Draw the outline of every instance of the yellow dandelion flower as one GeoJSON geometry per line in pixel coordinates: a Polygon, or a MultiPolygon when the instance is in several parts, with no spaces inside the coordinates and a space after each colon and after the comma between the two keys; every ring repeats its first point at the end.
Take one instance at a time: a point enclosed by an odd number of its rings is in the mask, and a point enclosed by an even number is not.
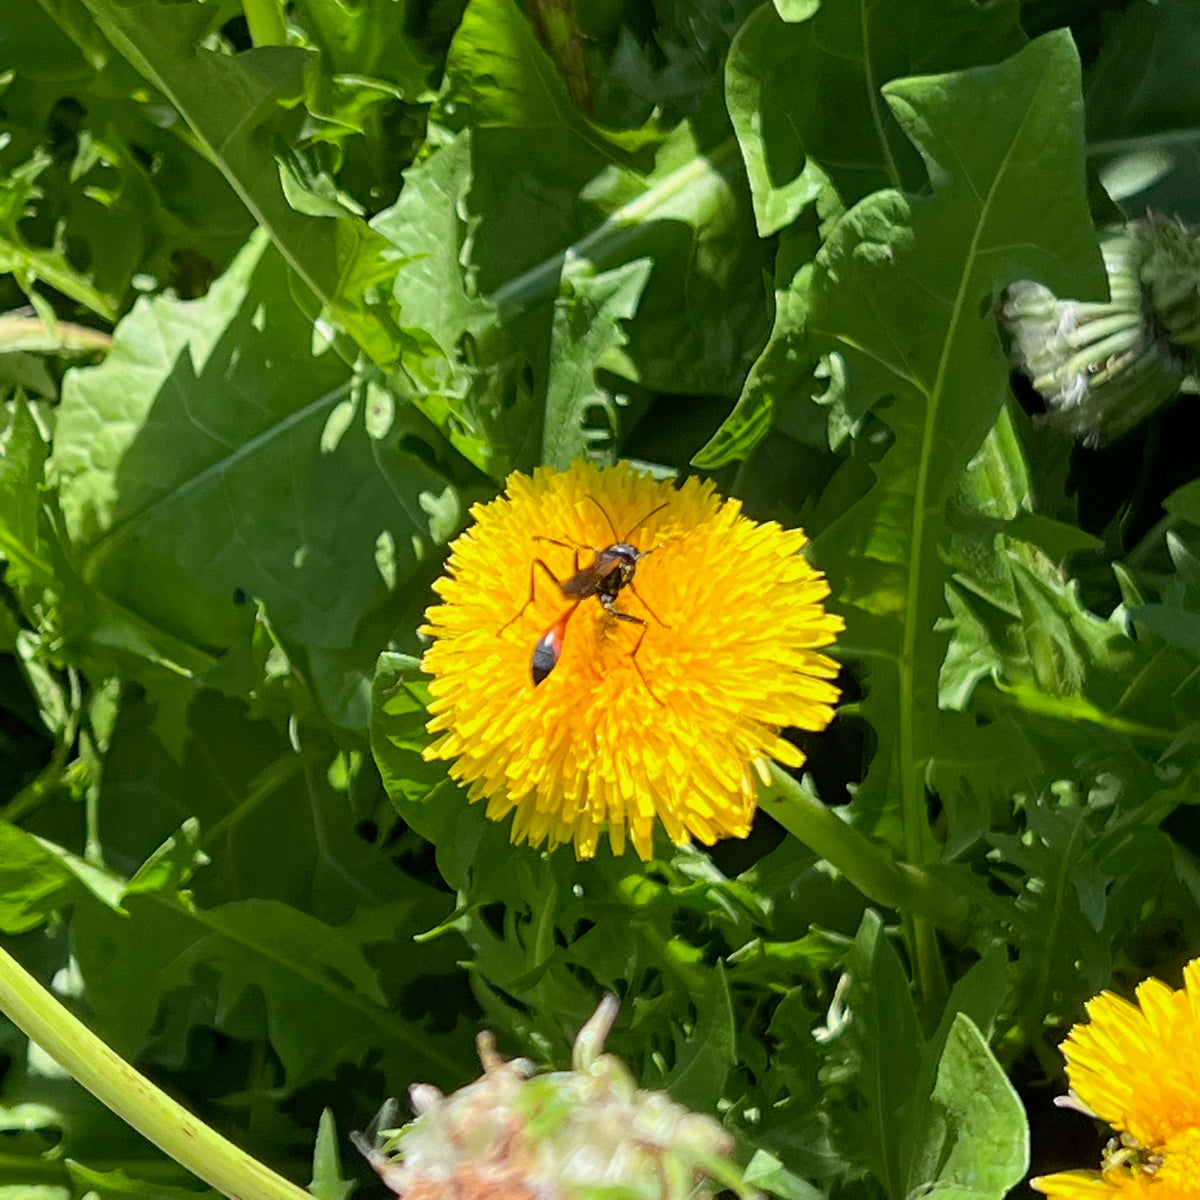
{"type": "Polygon", "coordinates": [[[1033,1187],[1060,1200],[1084,1200],[1106,1194],[1162,1200],[1180,1200],[1200,1194],[1200,958],[1185,967],[1183,988],[1177,991],[1152,978],[1137,986],[1137,1005],[1105,992],[1086,1004],[1090,1023],[1073,1027],[1063,1046],[1071,1088],[1082,1103],[1121,1135],[1102,1172],[1066,1172],[1032,1180],[1033,1187]]]}
{"type": "Polygon", "coordinates": [[[423,632],[435,638],[422,663],[432,677],[428,757],[454,760],[449,770],[496,821],[515,810],[512,840],[554,846],[573,840],[578,858],[592,857],[603,829],[619,855],[628,837],[643,860],[650,857],[656,818],[676,844],[747,835],[756,803],[755,774],[765,776],[767,756],[797,767],[805,756],[779,734],[784,726],[823,730],[834,714],[837,665],[817,650],[831,643],[844,622],[821,607],[829,586],[801,555],[804,532],[753,522],[709,483],[690,478],[678,488],[620,466],[605,470],[579,461],[566,470],[510,475],[505,495],[471,510],[476,522],[456,540],[423,632]],[[567,596],[549,576],[565,584],[581,569],[588,585],[567,596]],[[536,645],[542,682],[535,685],[532,672],[536,645]],[[592,571],[598,554],[623,548],[592,571]],[[599,580],[610,561],[618,576],[599,580]]]}

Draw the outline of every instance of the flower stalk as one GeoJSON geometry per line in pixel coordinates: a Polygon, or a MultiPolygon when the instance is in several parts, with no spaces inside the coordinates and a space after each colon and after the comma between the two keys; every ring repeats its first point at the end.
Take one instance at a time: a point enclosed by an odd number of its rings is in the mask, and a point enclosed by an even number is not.
{"type": "Polygon", "coordinates": [[[920,867],[894,860],[883,848],[863,836],[803,787],[801,783],[777,766],[771,765],[771,783],[760,790],[759,805],[785,829],[837,869],[871,901],[914,917],[923,917],[957,940],[965,935],[969,907],[965,899],[920,867]]]}
{"type": "Polygon", "coordinates": [[[282,5],[279,0],[244,0],[243,10],[253,43],[256,48],[267,46],[287,46],[287,27],[282,5]]]}
{"type": "Polygon", "coordinates": [[[224,1195],[239,1200],[311,1200],[310,1195],[222,1137],[145,1078],[82,1023],[10,955],[0,947],[0,1010],[100,1101],[179,1164],[224,1195]]]}

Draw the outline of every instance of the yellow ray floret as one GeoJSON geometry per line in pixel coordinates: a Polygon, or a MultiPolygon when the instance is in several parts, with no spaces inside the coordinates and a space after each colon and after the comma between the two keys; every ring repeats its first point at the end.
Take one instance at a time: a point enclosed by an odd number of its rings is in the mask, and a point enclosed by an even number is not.
{"type": "Polygon", "coordinates": [[[1172,1200],[1200,1196],[1200,962],[1197,958],[1185,968],[1183,989],[1176,991],[1154,978],[1136,988],[1136,1005],[1110,993],[1102,993],[1087,1004],[1089,1023],[1074,1027],[1063,1045],[1071,1088],[1080,1101],[1121,1135],[1119,1148],[1103,1172],[1065,1172],[1032,1180],[1034,1188],[1061,1200],[1098,1200],[1103,1196],[1172,1200]]]}
{"type": "Polygon", "coordinates": [[[689,478],[678,488],[620,466],[608,470],[577,462],[568,471],[510,475],[505,496],[471,510],[476,522],[453,544],[446,575],[434,585],[443,602],[430,608],[423,632],[435,639],[422,664],[432,677],[428,757],[454,760],[449,770],[497,821],[514,810],[513,839],[552,847],[571,840],[579,857],[591,857],[605,829],[617,854],[629,839],[643,859],[650,857],[656,819],[677,844],[748,834],[756,800],[755,778],[769,756],[798,767],[804,756],[779,734],[782,727],[822,730],[834,715],[836,663],[816,651],[830,644],[844,622],[822,608],[829,586],[801,555],[805,534],[744,518],[737,500],[722,500],[709,483],[689,478]],[[594,594],[578,601],[563,594],[536,560],[563,583],[593,562],[596,553],[625,540],[640,554],[632,584],[620,590],[612,607],[638,621],[615,618],[594,594]],[[530,660],[536,642],[569,612],[557,662],[540,686],[533,683],[530,660]]]}

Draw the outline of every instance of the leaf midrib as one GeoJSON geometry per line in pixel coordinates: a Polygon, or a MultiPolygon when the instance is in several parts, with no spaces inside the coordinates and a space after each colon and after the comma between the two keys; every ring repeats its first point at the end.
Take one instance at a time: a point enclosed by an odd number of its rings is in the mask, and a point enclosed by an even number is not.
{"type": "MultiPolygon", "coordinates": [[[[911,863],[919,865],[923,861],[922,814],[916,787],[915,710],[916,645],[919,629],[918,606],[925,555],[925,535],[934,438],[953,349],[957,339],[977,261],[981,254],[980,243],[994,204],[996,192],[1005,176],[1015,148],[1021,141],[1042,89],[1031,89],[1024,114],[984,195],[960,276],[933,384],[927,393],[922,422],[922,438],[914,496],[912,530],[912,551],[909,558],[899,672],[901,797],[904,815],[905,855],[911,863]]],[[[963,168],[964,183],[971,183],[963,168]]]]}
{"type": "MultiPolygon", "coordinates": [[[[216,923],[205,910],[186,905],[160,894],[150,894],[143,897],[171,914],[199,926],[208,934],[225,940],[242,950],[247,951],[278,968],[285,974],[300,979],[333,1002],[356,1011],[390,1039],[402,1043],[418,1055],[436,1066],[451,1078],[461,1073],[461,1064],[447,1057],[431,1043],[427,1034],[412,1027],[354,990],[336,988],[328,975],[272,950],[270,945],[239,934],[235,929],[216,923]]],[[[186,950],[171,961],[181,965],[185,956],[197,943],[192,941],[186,950]]],[[[239,905],[263,905],[271,902],[260,900],[246,900],[239,905]]],[[[327,927],[331,933],[337,933],[337,927],[327,927]]],[[[231,973],[223,969],[223,977],[231,973]]]]}
{"type": "Polygon", "coordinates": [[[348,394],[355,382],[348,379],[341,384],[318,397],[302,408],[289,413],[266,429],[236,446],[233,450],[146,504],[130,511],[109,525],[93,540],[80,550],[80,561],[85,564],[109,543],[128,530],[131,525],[141,523],[189,497],[214,479],[218,479],[234,469],[243,460],[265,450],[277,439],[324,410],[329,410],[348,394]]]}

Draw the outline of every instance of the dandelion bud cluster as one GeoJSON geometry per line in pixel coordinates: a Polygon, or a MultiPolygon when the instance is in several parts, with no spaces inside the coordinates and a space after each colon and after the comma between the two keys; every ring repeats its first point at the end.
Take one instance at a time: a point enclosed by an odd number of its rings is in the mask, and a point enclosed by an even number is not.
{"type": "Polygon", "coordinates": [[[1174,219],[1153,216],[1105,234],[1101,246],[1109,282],[1110,300],[1102,303],[1061,300],[1041,284],[1022,280],[1008,289],[1000,319],[1012,338],[1011,355],[1046,402],[1045,424],[1097,445],[1123,436],[1181,390],[1196,390],[1192,380],[1200,369],[1200,238],[1197,231],[1174,219]]]}
{"type": "Polygon", "coordinates": [[[383,1131],[374,1143],[357,1136],[356,1141],[385,1183],[404,1200],[446,1200],[484,1196],[507,1200],[588,1200],[598,1195],[646,1200],[681,1200],[707,1193],[710,1179],[749,1200],[757,1193],[743,1185],[729,1157],[734,1140],[713,1118],[684,1109],[662,1092],[639,1090],[622,1060],[600,1051],[618,1010],[616,998],[608,995],[574,1041],[573,1070],[536,1075],[529,1059],[502,1060],[486,1032],[477,1040],[484,1075],[447,1097],[430,1085],[416,1085],[409,1093],[418,1118],[400,1130],[383,1131]]]}

